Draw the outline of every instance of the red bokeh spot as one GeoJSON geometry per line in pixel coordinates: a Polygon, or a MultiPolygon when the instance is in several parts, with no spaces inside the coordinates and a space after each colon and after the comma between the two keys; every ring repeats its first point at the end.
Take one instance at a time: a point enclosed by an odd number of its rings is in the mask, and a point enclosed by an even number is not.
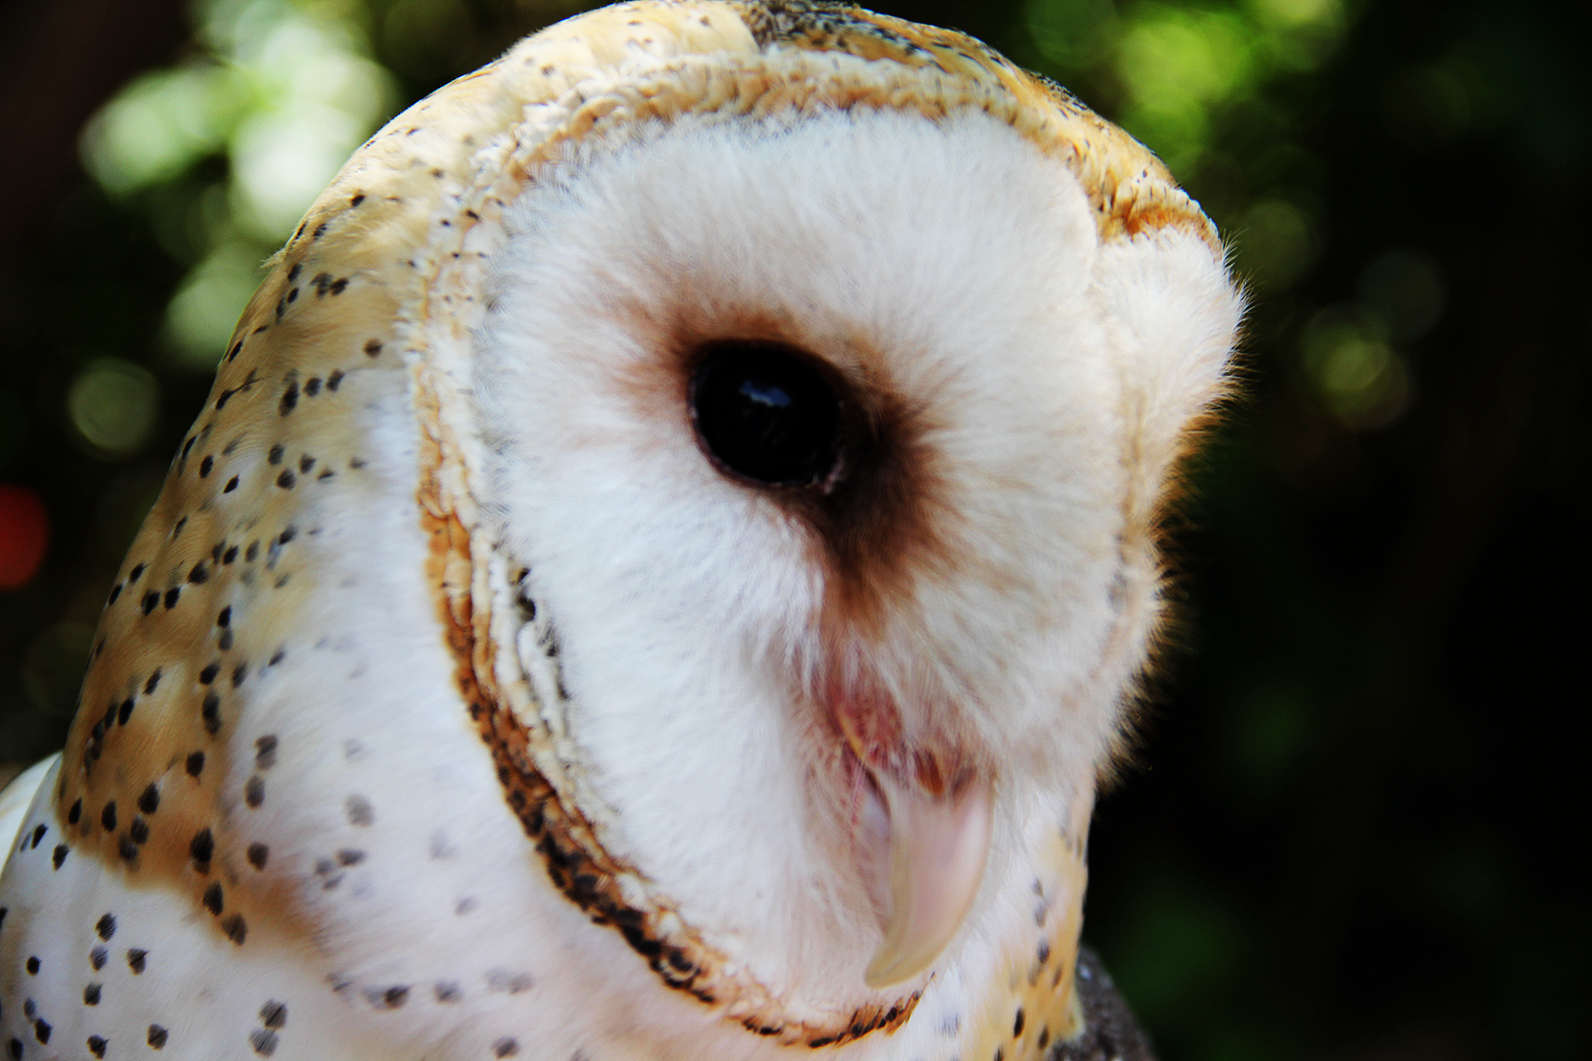
{"type": "Polygon", "coordinates": [[[35,492],[26,487],[0,483],[0,589],[11,589],[25,585],[34,577],[45,555],[49,533],[48,520],[44,504],[35,492]]]}

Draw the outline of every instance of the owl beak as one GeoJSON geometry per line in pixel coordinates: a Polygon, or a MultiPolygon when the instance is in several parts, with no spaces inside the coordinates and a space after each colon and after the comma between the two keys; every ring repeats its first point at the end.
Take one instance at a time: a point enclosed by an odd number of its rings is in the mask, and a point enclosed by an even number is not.
{"type": "Polygon", "coordinates": [[[890,829],[890,881],[891,909],[885,922],[885,937],[864,975],[868,987],[878,989],[908,980],[928,968],[959,930],[978,890],[987,861],[992,829],[993,787],[987,778],[968,778],[955,787],[938,786],[938,793],[912,782],[901,782],[883,771],[873,775],[887,807],[890,829]]]}

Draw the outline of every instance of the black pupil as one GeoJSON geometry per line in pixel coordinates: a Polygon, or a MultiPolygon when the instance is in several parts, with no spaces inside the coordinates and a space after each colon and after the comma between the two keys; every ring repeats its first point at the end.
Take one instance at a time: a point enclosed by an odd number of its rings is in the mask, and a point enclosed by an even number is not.
{"type": "Polygon", "coordinates": [[[815,485],[829,479],[838,461],[841,421],[841,399],[809,360],[775,343],[726,342],[713,345],[691,379],[692,417],[702,443],[718,462],[732,473],[765,485],[815,485]]]}

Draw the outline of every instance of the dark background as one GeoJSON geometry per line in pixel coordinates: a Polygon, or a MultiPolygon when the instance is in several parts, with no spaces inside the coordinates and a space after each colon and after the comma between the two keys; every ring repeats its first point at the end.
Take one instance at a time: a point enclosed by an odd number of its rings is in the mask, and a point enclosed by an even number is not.
{"type": "MultiPolygon", "coordinates": [[[[1243,395],[1191,474],[1192,494],[1171,527],[1179,623],[1153,686],[1139,767],[1099,804],[1086,929],[1170,1060],[1363,1059],[1578,1058],[1592,1055],[1592,916],[1583,872],[1585,753],[1572,721],[1585,713],[1587,377],[1592,356],[1587,229],[1592,24],[1547,4],[1260,0],[1192,5],[1076,0],[968,4],[901,1],[880,8],[969,31],[1060,81],[1158,150],[1231,239],[1254,298],[1243,356],[1243,395]]],[[[0,764],[34,761],[63,741],[98,611],[117,565],[207,387],[222,339],[294,202],[259,205],[301,131],[337,158],[395,110],[575,6],[504,0],[7,0],[0,11],[0,764]],[[284,59],[324,53],[333,57],[284,88],[284,59]],[[320,92],[343,109],[314,111],[320,92]]]]}

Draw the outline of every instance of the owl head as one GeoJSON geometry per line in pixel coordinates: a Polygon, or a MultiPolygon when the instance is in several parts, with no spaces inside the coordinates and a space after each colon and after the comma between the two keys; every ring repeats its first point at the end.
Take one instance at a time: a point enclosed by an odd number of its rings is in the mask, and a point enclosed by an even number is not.
{"type": "MultiPolygon", "coordinates": [[[[1158,623],[1156,523],[1176,462],[1221,391],[1241,307],[1213,227],[1150,153],[1063,93],[961,35],[829,4],[706,2],[624,4],[553,26],[399,116],[358,153],[311,210],[245,314],[207,407],[139,546],[176,572],[241,520],[327,530],[271,543],[304,564],[291,593],[254,603],[263,645],[340,617],[384,650],[389,693],[378,708],[320,677],[251,678],[250,694],[143,737],[138,755],[164,765],[196,735],[247,749],[271,719],[272,749],[341,747],[357,725],[395,748],[387,778],[395,793],[442,762],[481,801],[446,814],[499,828],[479,871],[505,895],[551,896],[503,915],[526,940],[557,940],[563,974],[644,1025],[744,1044],[839,1046],[943,1019],[1012,1030],[1006,999],[1066,1009],[1083,887],[1084,847],[1096,780],[1111,761],[1158,623]],[[242,516],[220,463],[248,458],[267,470],[242,516]],[[311,494],[329,469],[364,492],[311,494]],[[178,514],[210,529],[171,535],[178,514]]],[[[290,875],[276,885],[344,962],[425,961],[318,894],[298,899],[290,875]]],[[[120,782],[67,765],[61,798],[120,782]]],[[[308,810],[275,825],[288,847],[322,826],[308,810]]],[[[216,554],[204,593],[240,593],[216,554]]],[[[430,888],[420,854],[394,891],[430,888]]],[[[69,754],[90,765],[89,717],[69,754]]]]}

